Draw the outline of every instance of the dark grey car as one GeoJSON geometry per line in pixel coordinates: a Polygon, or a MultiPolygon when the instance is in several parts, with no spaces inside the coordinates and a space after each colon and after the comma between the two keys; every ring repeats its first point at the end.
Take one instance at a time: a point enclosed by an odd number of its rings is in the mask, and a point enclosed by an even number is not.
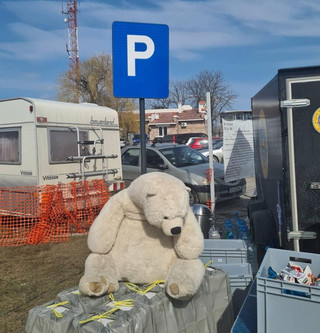
{"type": "MultiPolygon", "coordinates": [[[[190,204],[199,203],[205,204],[210,197],[210,186],[207,180],[209,169],[209,163],[207,158],[195,150],[185,145],[167,144],[158,144],[156,145],[147,145],[146,157],[147,163],[147,172],[151,172],[158,171],[170,174],[180,179],[191,189],[190,196],[190,204]]],[[[238,197],[245,192],[246,184],[246,180],[242,179],[228,183],[224,181],[224,171],[223,164],[218,163],[214,163],[215,187],[216,202],[230,199],[238,197]]],[[[127,186],[136,178],[140,175],[141,168],[140,151],[140,146],[128,146],[122,149],[122,162],[123,178],[127,186]]]]}

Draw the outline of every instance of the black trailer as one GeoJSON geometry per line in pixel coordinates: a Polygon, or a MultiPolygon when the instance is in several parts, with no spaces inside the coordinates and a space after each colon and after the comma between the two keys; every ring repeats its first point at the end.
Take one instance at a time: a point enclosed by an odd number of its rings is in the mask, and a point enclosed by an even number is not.
{"type": "Polygon", "coordinates": [[[280,69],[277,75],[252,98],[252,104],[257,198],[248,204],[248,213],[252,229],[253,238],[258,249],[258,257],[261,262],[266,246],[285,248],[291,250],[320,253],[320,66],[299,68],[280,69]]]}

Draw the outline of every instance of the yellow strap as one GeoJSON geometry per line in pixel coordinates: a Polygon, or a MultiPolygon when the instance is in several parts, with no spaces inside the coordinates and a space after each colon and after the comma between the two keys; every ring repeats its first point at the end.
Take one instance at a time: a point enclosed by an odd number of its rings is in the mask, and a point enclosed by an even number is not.
{"type": "Polygon", "coordinates": [[[213,261],[214,260],[211,260],[203,266],[206,268],[210,266],[210,265],[213,261]]]}
{"type": "Polygon", "coordinates": [[[142,294],[145,294],[151,290],[158,285],[161,284],[165,283],[165,281],[163,280],[157,280],[152,282],[148,284],[147,283],[147,288],[143,290],[138,286],[132,283],[128,282],[125,283],[125,284],[129,289],[142,294]]]}
{"type": "Polygon", "coordinates": [[[47,306],[47,308],[51,308],[53,312],[57,318],[62,318],[63,316],[62,314],[55,310],[56,307],[64,305],[68,303],[69,303],[69,301],[65,301],[63,302],[62,302],[55,304],[47,306]]]}
{"type": "Polygon", "coordinates": [[[101,321],[102,318],[105,319],[109,318],[110,315],[120,309],[118,308],[120,307],[115,307],[99,315],[97,315],[93,316],[88,319],[80,321],[78,322],[81,324],[83,324],[92,321],[97,320],[101,321]]]}
{"type": "Polygon", "coordinates": [[[127,299],[120,301],[115,301],[115,299],[112,293],[111,294],[110,292],[109,297],[113,303],[113,305],[117,307],[117,306],[120,307],[122,306],[127,307],[133,307],[134,305],[134,300],[132,299],[127,299]]]}

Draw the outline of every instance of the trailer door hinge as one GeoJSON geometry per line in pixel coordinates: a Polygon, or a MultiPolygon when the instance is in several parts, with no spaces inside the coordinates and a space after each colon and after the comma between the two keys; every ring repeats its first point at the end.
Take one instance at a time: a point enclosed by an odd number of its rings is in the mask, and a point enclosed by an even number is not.
{"type": "Polygon", "coordinates": [[[289,231],[287,235],[289,242],[292,239],[316,239],[317,237],[317,236],[316,232],[304,231],[289,231]]]}
{"type": "Polygon", "coordinates": [[[290,100],[284,100],[280,101],[280,107],[283,108],[290,108],[305,107],[310,105],[310,100],[308,99],[294,99],[290,100]]]}

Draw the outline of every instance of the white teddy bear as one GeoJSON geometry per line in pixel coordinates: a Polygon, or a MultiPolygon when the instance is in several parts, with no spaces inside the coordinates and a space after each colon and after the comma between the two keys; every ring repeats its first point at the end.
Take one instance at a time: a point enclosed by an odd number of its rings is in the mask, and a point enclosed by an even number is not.
{"type": "Polygon", "coordinates": [[[153,172],[142,175],[132,182],[128,188],[113,196],[105,205],[91,227],[88,236],[88,246],[92,253],[86,259],[84,276],[80,279],[79,288],[82,293],[91,296],[98,296],[116,291],[119,286],[118,281],[127,281],[137,284],[143,284],[150,283],[156,280],[165,280],[165,290],[173,298],[185,300],[193,296],[201,284],[204,274],[204,265],[198,258],[203,249],[204,244],[202,231],[189,205],[189,189],[178,179],[162,172],[153,172]]]}

